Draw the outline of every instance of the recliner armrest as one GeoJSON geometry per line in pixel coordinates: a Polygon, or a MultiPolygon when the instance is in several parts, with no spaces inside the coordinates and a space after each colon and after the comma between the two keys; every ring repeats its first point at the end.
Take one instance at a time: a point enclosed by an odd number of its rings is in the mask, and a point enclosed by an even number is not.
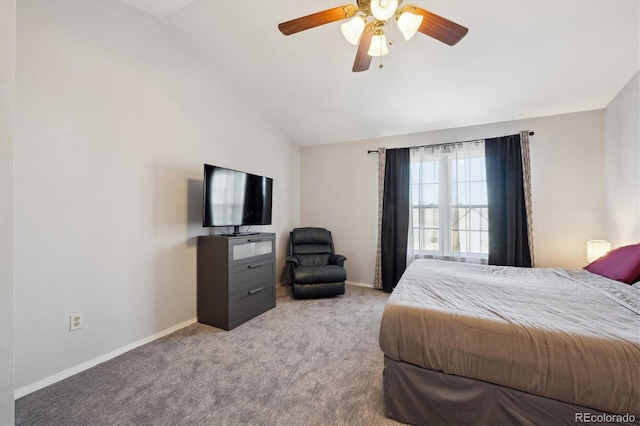
{"type": "Polygon", "coordinates": [[[293,256],[287,256],[286,259],[287,262],[293,264],[291,265],[295,268],[301,265],[297,257],[293,256]]]}
{"type": "Polygon", "coordinates": [[[338,254],[331,254],[329,258],[329,264],[342,266],[343,267],[346,260],[346,257],[342,255],[338,254]]]}

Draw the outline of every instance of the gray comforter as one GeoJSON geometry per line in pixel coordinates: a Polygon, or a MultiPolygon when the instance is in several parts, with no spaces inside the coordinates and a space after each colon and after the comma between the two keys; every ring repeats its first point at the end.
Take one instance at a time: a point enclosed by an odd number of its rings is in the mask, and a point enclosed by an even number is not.
{"type": "Polygon", "coordinates": [[[383,314],[379,342],[384,353],[392,359],[459,376],[468,377],[579,405],[619,414],[631,413],[640,418],[640,290],[581,270],[497,267],[432,260],[416,260],[410,265],[390,297],[383,314]]]}

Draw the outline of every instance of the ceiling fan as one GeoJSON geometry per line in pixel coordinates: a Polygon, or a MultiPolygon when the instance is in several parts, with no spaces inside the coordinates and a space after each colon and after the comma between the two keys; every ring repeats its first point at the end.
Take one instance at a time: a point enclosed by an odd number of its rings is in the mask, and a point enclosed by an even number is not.
{"type": "Polygon", "coordinates": [[[278,24],[279,30],[285,35],[290,35],[336,21],[353,18],[341,25],[343,35],[353,45],[359,44],[352,71],[359,72],[368,70],[370,65],[372,56],[381,56],[388,53],[387,44],[383,28],[391,18],[395,18],[398,27],[407,41],[418,31],[448,45],[453,46],[463,38],[468,32],[467,28],[419,7],[411,5],[400,6],[403,0],[357,0],[357,5],[343,5],[278,24]]]}

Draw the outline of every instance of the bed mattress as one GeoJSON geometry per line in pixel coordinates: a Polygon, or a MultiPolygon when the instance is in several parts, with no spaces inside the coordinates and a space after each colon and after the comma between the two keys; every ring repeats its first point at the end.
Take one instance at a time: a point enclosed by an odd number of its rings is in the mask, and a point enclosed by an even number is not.
{"type": "Polygon", "coordinates": [[[500,267],[433,260],[414,260],[406,271],[387,302],[382,319],[379,340],[382,351],[391,359],[458,376],[472,378],[542,396],[611,413],[640,415],[640,290],[582,270],[500,267]]]}

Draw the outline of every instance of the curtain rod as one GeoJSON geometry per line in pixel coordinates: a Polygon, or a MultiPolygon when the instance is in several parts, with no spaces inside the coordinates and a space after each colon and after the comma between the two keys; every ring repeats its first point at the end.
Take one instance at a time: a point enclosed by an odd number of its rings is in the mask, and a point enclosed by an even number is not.
{"type": "MultiPolygon", "coordinates": [[[[423,145],[407,147],[410,148],[419,148],[431,146],[446,145],[451,145],[467,143],[482,141],[485,139],[490,139],[488,138],[479,138],[481,139],[477,139],[462,141],[454,142],[442,143],[423,145]]],[[[376,150],[368,150],[367,153],[369,154],[374,153],[378,153],[378,152],[377,148],[376,150]]],[[[533,136],[536,132],[530,131],[528,136],[533,136]]]]}

